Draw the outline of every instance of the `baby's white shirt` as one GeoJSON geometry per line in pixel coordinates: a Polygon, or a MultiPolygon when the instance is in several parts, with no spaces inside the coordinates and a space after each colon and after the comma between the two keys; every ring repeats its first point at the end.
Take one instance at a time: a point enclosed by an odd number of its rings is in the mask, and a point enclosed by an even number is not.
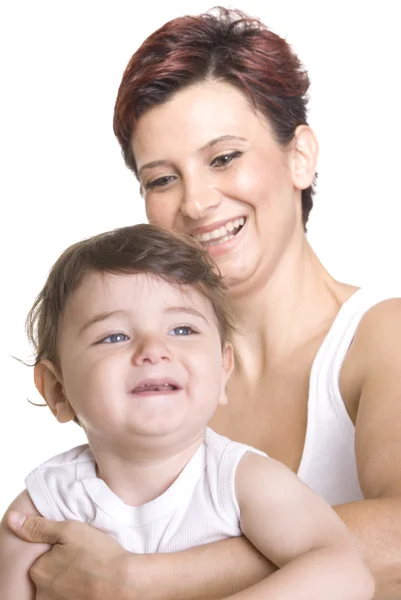
{"type": "Polygon", "coordinates": [[[136,553],[175,552],[191,547],[241,535],[240,522],[240,512],[235,493],[235,474],[238,464],[245,453],[250,452],[265,456],[262,452],[249,446],[232,441],[208,428],[203,442],[173,484],[160,496],[144,505],[133,507],[127,505],[109,489],[103,480],[97,477],[95,460],[88,445],[79,446],[52,458],[31,472],[26,479],[27,490],[38,511],[45,517],[56,520],[77,520],[87,523],[111,536],[127,550],[136,553]]]}

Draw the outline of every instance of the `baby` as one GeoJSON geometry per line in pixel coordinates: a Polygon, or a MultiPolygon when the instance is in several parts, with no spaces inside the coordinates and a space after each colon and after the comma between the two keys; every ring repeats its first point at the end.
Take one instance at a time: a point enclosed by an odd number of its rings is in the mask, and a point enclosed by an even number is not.
{"type": "MultiPolygon", "coordinates": [[[[226,386],[233,367],[232,327],[225,303],[223,283],[207,255],[196,243],[149,225],[137,225],[99,235],[69,247],[55,264],[28,317],[28,331],[36,353],[34,372],[35,385],[60,423],[76,420],[85,431],[89,444],[72,449],[47,461],[27,476],[25,489],[9,508],[60,520],[81,520],[111,535],[121,546],[134,553],[172,552],[242,534],[266,557],[281,568],[276,573],[232,598],[242,599],[368,600],[373,597],[373,580],[343,523],[327,503],[303,484],[289,469],[255,449],[227,439],[206,427],[217,408],[227,403],[226,386]]],[[[3,521],[0,530],[0,597],[9,600],[33,600],[36,592],[28,574],[31,564],[46,548],[17,539],[3,521]]]]}

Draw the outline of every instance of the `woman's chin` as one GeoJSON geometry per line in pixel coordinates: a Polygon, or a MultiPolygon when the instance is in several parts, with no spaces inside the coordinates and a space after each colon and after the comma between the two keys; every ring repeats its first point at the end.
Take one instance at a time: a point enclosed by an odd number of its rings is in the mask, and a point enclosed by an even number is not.
{"type": "Polygon", "coordinates": [[[268,273],[269,269],[263,260],[258,260],[254,253],[250,254],[241,253],[231,260],[215,260],[223,279],[227,292],[228,298],[238,298],[242,296],[248,303],[257,291],[265,288],[269,277],[268,273]]]}

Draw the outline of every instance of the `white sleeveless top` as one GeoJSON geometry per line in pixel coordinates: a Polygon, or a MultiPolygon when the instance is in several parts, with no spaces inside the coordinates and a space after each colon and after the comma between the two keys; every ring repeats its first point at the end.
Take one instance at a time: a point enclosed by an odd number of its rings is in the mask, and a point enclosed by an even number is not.
{"type": "Polygon", "coordinates": [[[304,449],[298,472],[298,476],[311,488],[326,499],[332,506],[363,499],[357,473],[355,451],[355,428],[349,416],[340,393],[339,384],[340,373],[343,361],[360,322],[365,313],[372,307],[382,301],[397,296],[397,294],[387,294],[383,292],[359,289],[344,303],[317,354],[313,363],[310,378],[307,427],[304,449]]]}
{"type": "Polygon", "coordinates": [[[92,452],[87,444],[69,450],[47,461],[30,473],[26,479],[27,490],[38,511],[45,517],[59,521],[73,519],[85,522],[108,534],[130,552],[139,553],[174,552],[231,537],[241,536],[240,512],[235,493],[235,475],[238,464],[245,453],[250,452],[267,456],[258,450],[230,440],[207,428],[204,441],[189,461],[174,483],[160,496],[142,506],[127,506],[96,474],[96,465],[92,452]]]}

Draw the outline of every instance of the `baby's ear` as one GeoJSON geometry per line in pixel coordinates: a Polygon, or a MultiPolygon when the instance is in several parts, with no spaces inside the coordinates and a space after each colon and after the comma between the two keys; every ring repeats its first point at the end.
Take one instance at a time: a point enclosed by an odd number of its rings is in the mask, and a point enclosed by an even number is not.
{"type": "Polygon", "coordinates": [[[50,409],[59,422],[64,423],[74,419],[75,413],[66,396],[64,391],[61,373],[54,363],[49,360],[45,359],[34,366],[34,380],[36,388],[45,400],[50,409]]]}
{"type": "Polygon", "coordinates": [[[224,345],[222,352],[222,363],[223,375],[222,386],[219,403],[221,405],[226,405],[228,402],[226,391],[226,387],[230,376],[234,368],[234,350],[232,344],[227,341],[224,345]]]}

